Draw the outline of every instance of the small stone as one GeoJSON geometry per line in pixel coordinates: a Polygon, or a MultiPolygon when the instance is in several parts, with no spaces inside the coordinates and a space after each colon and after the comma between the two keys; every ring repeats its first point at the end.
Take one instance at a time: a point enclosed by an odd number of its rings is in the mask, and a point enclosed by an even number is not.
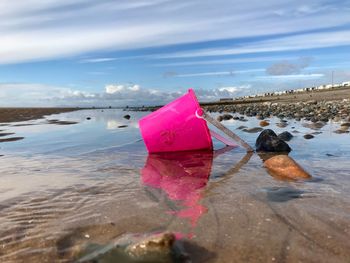
{"type": "Polygon", "coordinates": [[[218,119],[216,120],[220,122],[223,121],[223,116],[219,115],[219,117],[218,115],[216,119],[218,119]]]}
{"type": "Polygon", "coordinates": [[[91,117],[87,117],[86,120],[91,120],[91,117]]]}
{"type": "Polygon", "coordinates": [[[311,139],[315,137],[311,134],[305,134],[303,137],[306,139],[311,139]]]}
{"type": "Polygon", "coordinates": [[[280,140],[281,139],[284,141],[290,141],[293,137],[293,135],[287,131],[281,133],[277,136],[280,140]]]}
{"type": "Polygon", "coordinates": [[[259,125],[262,127],[264,127],[269,125],[271,124],[267,121],[265,120],[261,120],[263,121],[260,121],[259,125]]]}
{"type": "Polygon", "coordinates": [[[241,130],[248,133],[254,133],[259,132],[263,130],[263,128],[257,127],[254,128],[246,129],[241,130]]]}
{"type": "Polygon", "coordinates": [[[334,131],[334,133],[339,134],[349,133],[349,131],[347,130],[337,129],[339,130],[334,131]]]}
{"type": "Polygon", "coordinates": [[[223,120],[229,120],[233,118],[234,117],[230,114],[223,114],[222,116],[223,120]]]}
{"type": "Polygon", "coordinates": [[[125,115],[122,117],[128,120],[132,117],[128,114],[126,115],[125,115]]]}
{"type": "Polygon", "coordinates": [[[349,128],[350,127],[350,123],[348,122],[344,123],[343,124],[342,122],[341,127],[348,127],[349,128]]]}
{"type": "Polygon", "coordinates": [[[285,128],[288,124],[284,122],[279,122],[281,123],[277,123],[276,126],[281,128],[285,128]]]}

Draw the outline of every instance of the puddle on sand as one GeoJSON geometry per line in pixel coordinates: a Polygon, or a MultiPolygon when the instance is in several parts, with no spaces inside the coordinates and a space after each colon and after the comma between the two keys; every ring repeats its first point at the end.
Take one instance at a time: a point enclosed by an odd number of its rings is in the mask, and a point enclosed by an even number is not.
{"type": "MultiPolygon", "coordinates": [[[[325,125],[312,140],[305,140],[302,135],[312,130],[292,121],[284,128],[276,127],[277,120],[271,119],[268,127],[280,133],[293,126],[301,133],[295,135],[289,143],[293,150],[289,155],[314,176],[312,180],[288,182],[274,179],[262,167],[262,160],[255,154],[247,155],[241,147],[212,153],[203,152],[155,155],[148,156],[140,138],[137,123],[138,118],[146,113],[130,113],[130,120],[123,119],[125,112],[115,110],[66,112],[49,118],[78,123],[73,125],[54,125],[45,123],[41,120],[33,121],[36,125],[11,127],[11,131],[26,139],[2,144],[1,148],[0,205],[0,262],[73,262],[79,258],[79,251],[90,244],[98,244],[98,249],[109,246],[116,238],[137,233],[151,233],[169,231],[176,233],[184,239],[186,251],[194,262],[265,262],[269,261],[282,262],[345,262],[350,256],[350,225],[349,171],[350,140],[346,140],[348,134],[334,134],[332,124],[325,125]]],[[[248,133],[236,129],[243,122],[231,120],[223,122],[253,146],[258,133],[248,133]]],[[[250,129],[258,126],[258,120],[247,118],[246,126],[250,129]]],[[[223,146],[215,141],[215,148],[219,150],[223,146]]]]}

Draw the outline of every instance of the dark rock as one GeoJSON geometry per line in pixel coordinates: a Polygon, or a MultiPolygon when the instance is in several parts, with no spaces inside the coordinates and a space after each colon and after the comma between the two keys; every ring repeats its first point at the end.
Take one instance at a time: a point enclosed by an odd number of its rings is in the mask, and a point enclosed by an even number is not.
{"type": "Polygon", "coordinates": [[[289,152],[292,150],[291,149],[288,144],[279,138],[278,138],[276,134],[273,130],[269,129],[265,129],[267,130],[262,131],[258,137],[256,141],[256,150],[258,151],[273,152],[289,152]]]}
{"type": "Polygon", "coordinates": [[[293,137],[293,135],[287,131],[285,131],[281,133],[278,135],[278,138],[282,139],[284,141],[288,141],[292,139],[293,137]]]}
{"type": "Polygon", "coordinates": [[[233,118],[234,117],[230,114],[223,114],[222,116],[223,120],[229,120],[233,118]]]}
{"type": "Polygon", "coordinates": [[[344,127],[350,127],[350,123],[348,122],[344,123],[342,123],[341,126],[344,127]]]}
{"type": "Polygon", "coordinates": [[[311,139],[315,137],[311,134],[305,134],[303,137],[306,139],[311,139]]]}
{"type": "Polygon", "coordinates": [[[241,119],[237,116],[234,116],[233,119],[234,120],[238,120],[241,119]]]}
{"type": "Polygon", "coordinates": [[[128,127],[128,125],[119,125],[118,128],[124,128],[128,127]]]}
{"type": "Polygon", "coordinates": [[[128,114],[126,115],[125,115],[122,117],[128,120],[132,117],[128,114]]]}
{"type": "Polygon", "coordinates": [[[87,117],[86,120],[91,120],[91,117],[87,117]]]}
{"type": "Polygon", "coordinates": [[[237,129],[241,130],[247,128],[247,126],[239,126],[237,129]]]}

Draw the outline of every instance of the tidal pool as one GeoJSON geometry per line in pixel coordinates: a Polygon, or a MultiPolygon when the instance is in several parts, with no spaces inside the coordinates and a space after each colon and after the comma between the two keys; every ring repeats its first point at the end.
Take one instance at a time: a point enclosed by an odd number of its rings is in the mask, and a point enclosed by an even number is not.
{"type": "MultiPolygon", "coordinates": [[[[290,131],[295,136],[288,143],[293,150],[289,155],[312,175],[312,179],[304,181],[288,181],[273,177],[263,168],[263,162],[257,153],[247,154],[242,147],[229,148],[214,140],[215,152],[195,152],[148,155],[140,135],[137,122],[146,112],[126,112],[109,108],[108,110],[85,110],[48,116],[44,119],[15,123],[9,123],[0,127],[4,133],[15,133],[7,137],[24,137],[20,140],[0,142],[0,262],[75,262],[81,257],[85,247],[96,243],[100,247],[109,246],[112,241],[129,235],[165,232],[173,232],[184,241],[184,248],[193,262],[348,262],[350,257],[350,133],[339,134],[333,133],[341,124],[331,122],[323,127],[313,130],[302,122],[287,120],[288,125],[283,128],[276,126],[278,119],[270,118],[269,128],[279,133],[283,131],[290,131]],[[314,133],[314,139],[305,140],[303,134],[314,133]],[[130,121],[122,117],[126,113],[131,115],[130,121]]],[[[248,133],[236,128],[243,125],[249,128],[259,127],[259,120],[248,117],[246,122],[235,120],[222,122],[253,146],[259,133],[248,133]]]]}

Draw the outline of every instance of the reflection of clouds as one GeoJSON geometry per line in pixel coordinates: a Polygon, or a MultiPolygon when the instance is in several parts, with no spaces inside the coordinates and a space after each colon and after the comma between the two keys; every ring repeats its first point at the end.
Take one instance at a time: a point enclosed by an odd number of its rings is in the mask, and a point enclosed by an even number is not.
{"type": "Polygon", "coordinates": [[[136,122],[124,122],[116,120],[107,120],[107,127],[106,127],[108,130],[119,129],[121,128],[118,126],[127,125],[129,127],[135,128],[139,128],[138,123],[136,122]]]}

